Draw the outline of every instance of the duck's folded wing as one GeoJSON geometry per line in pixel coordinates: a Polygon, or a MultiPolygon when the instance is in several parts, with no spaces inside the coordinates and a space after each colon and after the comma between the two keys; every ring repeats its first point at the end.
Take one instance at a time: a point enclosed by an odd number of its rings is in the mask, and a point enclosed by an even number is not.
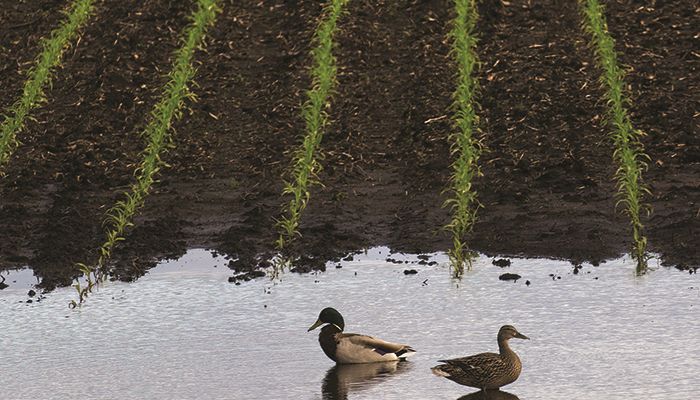
{"type": "Polygon", "coordinates": [[[438,360],[441,362],[460,369],[473,376],[483,377],[487,377],[491,375],[493,371],[500,370],[504,364],[498,355],[494,353],[483,353],[477,355],[466,357],[443,360],[438,360]]]}
{"type": "Polygon", "coordinates": [[[369,348],[380,354],[395,353],[400,356],[406,353],[411,353],[416,351],[407,345],[389,342],[366,335],[352,334],[343,334],[341,338],[348,340],[355,345],[369,348]]]}

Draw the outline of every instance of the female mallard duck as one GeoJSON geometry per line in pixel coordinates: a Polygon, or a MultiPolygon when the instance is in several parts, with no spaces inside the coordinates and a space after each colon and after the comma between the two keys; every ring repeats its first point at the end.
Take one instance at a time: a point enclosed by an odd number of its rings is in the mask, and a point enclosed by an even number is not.
{"type": "Polygon", "coordinates": [[[509,346],[508,342],[511,338],[530,339],[526,336],[521,334],[512,325],[505,325],[500,328],[498,335],[499,354],[493,353],[483,353],[466,357],[439,361],[445,364],[430,368],[435,375],[445,377],[460,384],[481,389],[497,389],[513,382],[519,377],[522,367],[521,361],[517,355],[509,346]]]}
{"type": "Polygon", "coordinates": [[[338,364],[347,364],[381,362],[402,360],[416,352],[410,346],[392,343],[364,335],[343,333],[344,321],[340,313],[332,308],[326,308],[321,311],[317,320],[308,330],[308,332],[324,324],[319,335],[319,342],[325,354],[338,364]]]}

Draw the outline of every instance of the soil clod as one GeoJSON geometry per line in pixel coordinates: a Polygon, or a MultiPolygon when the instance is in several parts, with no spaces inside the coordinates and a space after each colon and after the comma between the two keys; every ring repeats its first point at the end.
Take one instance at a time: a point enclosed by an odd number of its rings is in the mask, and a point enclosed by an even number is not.
{"type": "Polygon", "coordinates": [[[499,276],[499,280],[508,281],[512,280],[512,281],[516,282],[522,277],[518,274],[512,273],[504,273],[499,276]]]}

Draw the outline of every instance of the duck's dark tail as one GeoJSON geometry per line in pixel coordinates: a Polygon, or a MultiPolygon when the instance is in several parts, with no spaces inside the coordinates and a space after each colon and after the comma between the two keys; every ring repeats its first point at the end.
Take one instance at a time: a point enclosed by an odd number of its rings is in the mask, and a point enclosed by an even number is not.
{"type": "Polygon", "coordinates": [[[405,346],[400,350],[396,352],[395,351],[396,356],[401,360],[405,360],[406,358],[411,356],[417,352],[411,347],[409,346],[405,346]]]}

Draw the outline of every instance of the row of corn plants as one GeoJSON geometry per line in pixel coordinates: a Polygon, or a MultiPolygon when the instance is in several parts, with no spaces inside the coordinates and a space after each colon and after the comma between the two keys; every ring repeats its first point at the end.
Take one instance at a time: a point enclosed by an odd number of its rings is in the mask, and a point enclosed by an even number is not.
{"type": "Polygon", "coordinates": [[[457,64],[457,87],[453,95],[453,121],[455,132],[450,135],[451,149],[453,159],[450,191],[451,195],[446,202],[452,209],[452,220],[446,227],[453,235],[453,248],[448,252],[455,277],[460,277],[466,267],[471,269],[472,254],[465,241],[475,222],[477,210],[480,206],[473,188],[473,180],[481,173],[477,164],[482,145],[473,135],[477,131],[478,119],[475,99],[478,88],[474,73],[478,65],[476,50],[477,40],[474,33],[478,15],[475,0],[454,0],[454,8],[456,15],[452,22],[452,28],[449,34],[452,44],[451,52],[457,64]]]}
{"type": "Polygon", "coordinates": [[[644,236],[640,214],[644,211],[649,211],[649,207],[642,203],[644,194],[649,194],[649,189],[642,183],[642,173],[647,165],[648,156],[644,153],[640,140],[643,133],[633,128],[626,108],[629,102],[624,89],[624,72],[619,65],[614,47],[615,43],[609,32],[603,7],[598,0],[580,0],[579,4],[582,12],[584,29],[591,37],[591,45],[598,64],[602,71],[600,81],[605,93],[608,115],[606,123],[612,130],[611,135],[615,148],[613,157],[618,167],[615,176],[618,188],[618,205],[623,205],[630,219],[633,231],[633,242],[632,254],[637,263],[637,272],[642,273],[646,270],[647,262],[646,248],[648,239],[644,236]]]}
{"type": "Polygon", "coordinates": [[[332,52],[334,45],[333,37],[337,29],[337,22],[349,0],[333,0],[325,4],[321,18],[313,38],[315,46],[311,52],[313,66],[311,70],[312,82],[312,88],[307,91],[307,98],[302,107],[302,115],[305,122],[305,132],[300,147],[294,151],[291,169],[292,180],[285,182],[283,194],[292,196],[289,203],[285,205],[281,219],[277,223],[280,233],[276,245],[281,250],[299,234],[298,229],[302,212],[310,199],[309,186],[319,182],[318,175],[322,167],[318,159],[322,158],[319,147],[323,137],[325,128],[328,123],[328,115],[326,110],[329,108],[331,95],[337,83],[336,78],[337,71],[336,60],[332,52]]]}
{"type": "Polygon", "coordinates": [[[116,245],[124,240],[125,230],[133,225],[132,220],[137,210],[142,207],[157,174],[164,163],[160,157],[168,147],[172,146],[171,127],[173,122],[181,118],[186,99],[196,100],[195,96],[188,88],[188,84],[194,78],[195,69],[192,65],[192,59],[195,51],[201,44],[207,28],[214,23],[218,11],[217,0],[198,0],[196,10],[191,17],[191,23],[185,30],[183,36],[183,44],[176,52],[173,67],[168,76],[168,81],[164,88],[161,98],[152,111],[149,123],[141,134],[146,142],[141,163],[135,172],[136,181],[125,195],[124,199],[117,202],[107,213],[105,222],[106,228],[106,239],[99,250],[99,259],[95,265],[77,264],[86,282],[82,285],[79,280],[74,284],[79,296],[78,302],[72,301],[70,305],[75,306],[83,302],[95,285],[102,281],[109,273],[108,262],[116,245]]]}
{"type": "Polygon", "coordinates": [[[40,46],[42,50],[37,57],[29,72],[23,88],[22,96],[11,106],[5,112],[4,119],[0,128],[0,168],[7,162],[14,150],[18,145],[17,135],[22,129],[31,111],[46,100],[44,88],[51,85],[52,70],[60,64],[64,52],[76,37],[79,31],[89,19],[93,9],[94,0],[75,0],[66,12],[66,18],[59,27],[52,31],[49,36],[41,39],[40,46]]]}

